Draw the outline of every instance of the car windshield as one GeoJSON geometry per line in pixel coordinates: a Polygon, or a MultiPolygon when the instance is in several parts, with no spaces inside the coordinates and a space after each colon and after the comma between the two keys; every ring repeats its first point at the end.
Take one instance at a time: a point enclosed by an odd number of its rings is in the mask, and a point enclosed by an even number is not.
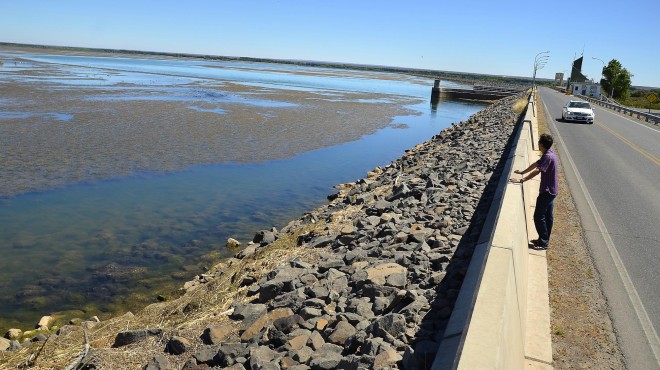
{"type": "Polygon", "coordinates": [[[584,108],[589,109],[591,108],[589,104],[585,102],[570,102],[569,105],[569,107],[578,108],[584,108]]]}

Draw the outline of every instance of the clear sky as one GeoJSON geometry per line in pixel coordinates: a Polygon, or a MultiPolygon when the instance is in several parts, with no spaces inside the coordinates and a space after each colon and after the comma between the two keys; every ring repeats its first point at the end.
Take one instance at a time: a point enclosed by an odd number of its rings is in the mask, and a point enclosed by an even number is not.
{"type": "Polygon", "coordinates": [[[549,49],[550,59],[537,76],[553,79],[555,72],[569,73],[574,55],[584,54],[583,73],[599,81],[603,63],[595,58],[605,60],[618,59],[633,75],[633,85],[660,87],[660,41],[658,34],[660,19],[660,0],[514,1],[499,0],[445,1],[440,0],[404,1],[378,0],[287,1],[153,0],[0,0],[0,41],[5,42],[158,51],[370,64],[504,75],[531,76],[535,54],[549,49]]]}

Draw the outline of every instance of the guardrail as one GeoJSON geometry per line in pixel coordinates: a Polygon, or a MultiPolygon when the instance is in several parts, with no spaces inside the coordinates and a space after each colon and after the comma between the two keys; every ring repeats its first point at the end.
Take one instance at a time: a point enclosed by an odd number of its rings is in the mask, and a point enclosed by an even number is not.
{"type": "Polygon", "coordinates": [[[515,133],[515,145],[507,155],[507,160],[481,235],[476,247],[469,267],[431,370],[458,369],[552,369],[552,357],[548,293],[548,279],[545,252],[528,250],[528,239],[536,237],[532,219],[534,201],[538,193],[539,179],[528,180],[523,185],[510,183],[508,179],[513,169],[525,169],[539,157],[535,146],[538,139],[538,127],[535,114],[534,93],[531,94],[526,113],[515,133]]]}

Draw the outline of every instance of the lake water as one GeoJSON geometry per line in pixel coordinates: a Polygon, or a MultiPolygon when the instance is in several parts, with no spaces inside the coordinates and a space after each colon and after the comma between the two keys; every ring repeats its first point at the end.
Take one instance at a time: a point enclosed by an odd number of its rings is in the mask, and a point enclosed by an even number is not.
{"type": "MultiPolygon", "coordinates": [[[[323,137],[315,148],[285,142],[273,143],[272,159],[244,160],[219,155],[211,161],[187,162],[175,168],[137,167],[112,173],[94,178],[85,167],[85,177],[67,177],[40,162],[11,165],[4,159],[0,171],[0,182],[18,176],[45,186],[0,196],[0,330],[34,325],[41,315],[68,310],[84,310],[84,318],[96,314],[107,315],[137,308],[154,301],[157,294],[169,292],[230,253],[223,246],[229,236],[247,243],[257,230],[281,226],[326,202],[326,196],[334,192],[332,185],[361,179],[373,167],[386,165],[410,148],[485,107],[481,103],[444,101],[434,108],[429,103],[431,80],[388,74],[270,64],[184,60],[167,60],[28,54],[0,51],[0,86],[38,86],[53,95],[82,89],[87,92],[54,111],[38,110],[39,102],[27,111],[12,94],[0,98],[0,133],[8,146],[23,138],[14,131],[16,125],[43,124],[78,124],[75,130],[84,130],[84,122],[77,103],[172,102],[188,109],[185,114],[210,114],[219,119],[241,108],[248,117],[251,110],[269,109],[261,113],[274,120],[292,110],[305,108],[306,101],[324,100],[324,105],[339,101],[371,107],[405,101],[404,115],[388,117],[380,129],[362,131],[363,117],[342,119],[342,134],[323,137]],[[222,89],[226,82],[257,90],[222,89]],[[204,84],[215,84],[214,93],[198,93],[204,84]],[[281,98],[293,94],[315,94],[313,98],[281,98]],[[56,186],[42,180],[59,176],[56,186]]],[[[309,114],[309,122],[297,122],[302,127],[317,125],[316,117],[309,114]]],[[[140,126],[145,118],[139,115],[132,124],[140,126]]],[[[78,162],[64,162],[67,172],[78,162]]],[[[296,129],[296,135],[313,135],[296,129]]]]}

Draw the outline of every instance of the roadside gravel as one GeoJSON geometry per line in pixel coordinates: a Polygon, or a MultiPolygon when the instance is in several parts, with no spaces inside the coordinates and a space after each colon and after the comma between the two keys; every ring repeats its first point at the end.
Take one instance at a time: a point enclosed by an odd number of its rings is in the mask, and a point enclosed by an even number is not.
{"type": "MultiPolygon", "coordinates": [[[[583,231],[582,225],[565,178],[560,158],[559,185],[559,195],[555,202],[555,218],[552,238],[547,255],[549,277],[552,341],[554,366],[558,369],[625,369],[623,355],[618,345],[609,314],[607,302],[603,294],[598,271],[595,268],[583,231]]],[[[537,104],[539,111],[538,116],[540,133],[549,132],[542,104],[537,104]]]]}

